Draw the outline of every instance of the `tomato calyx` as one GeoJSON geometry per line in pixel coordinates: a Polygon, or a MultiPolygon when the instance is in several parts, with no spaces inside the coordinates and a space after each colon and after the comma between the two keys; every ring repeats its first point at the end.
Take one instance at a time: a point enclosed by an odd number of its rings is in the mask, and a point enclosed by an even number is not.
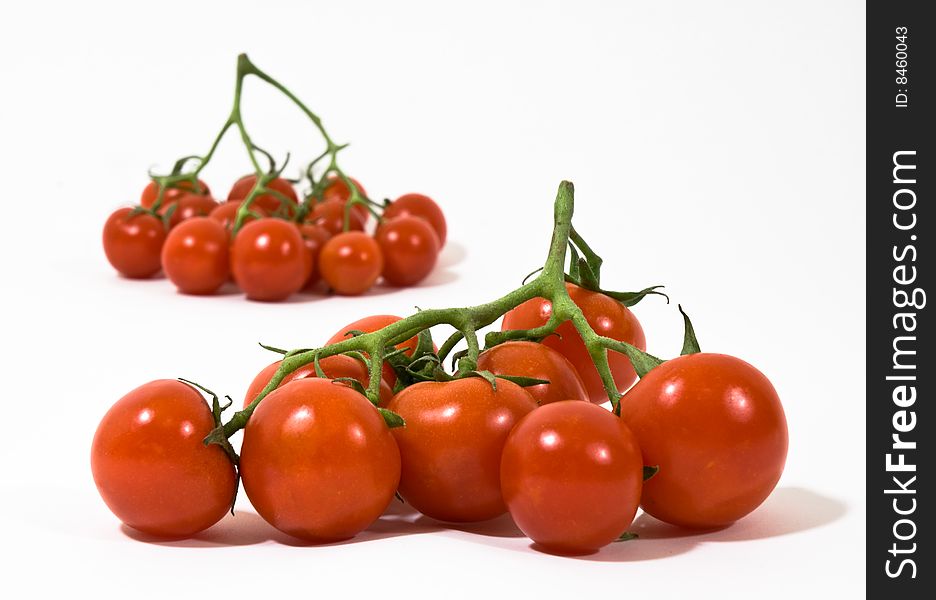
{"type": "Polygon", "coordinates": [[[658,473],[660,469],[659,465],[652,466],[643,466],[643,481],[647,481],[653,477],[658,473]]]}
{"type": "Polygon", "coordinates": [[[640,538],[637,533],[629,532],[623,532],[618,538],[613,541],[616,542],[624,542],[640,538]]]}
{"type": "Polygon", "coordinates": [[[218,445],[229,459],[234,467],[235,473],[235,480],[234,493],[230,505],[230,512],[233,516],[240,480],[240,462],[239,457],[224,432],[222,413],[233,404],[233,400],[229,395],[225,396],[228,402],[222,405],[217,394],[205,387],[195,382],[182,378],[178,378],[179,381],[194,387],[211,396],[211,411],[214,427],[204,439],[203,443],[206,447],[212,445],[218,445]]]}
{"type": "Polygon", "coordinates": [[[600,270],[603,260],[587,243],[574,227],[571,226],[568,245],[569,253],[569,267],[566,276],[566,281],[591,291],[597,292],[615,299],[622,303],[626,307],[631,307],[635,305],[648,295],[659,295],[665,298],[668,304],[670,299],[666,294],[657,290],[665,286],[659,285],[650,286],[635,292],[622,292],[606,290],[600,286],[600,270]]]}

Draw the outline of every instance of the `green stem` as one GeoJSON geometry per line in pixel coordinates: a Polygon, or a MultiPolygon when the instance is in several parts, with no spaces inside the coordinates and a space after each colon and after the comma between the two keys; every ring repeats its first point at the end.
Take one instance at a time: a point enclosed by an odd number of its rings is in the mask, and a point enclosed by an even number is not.
{"type": "MultiPolygon", "coordinates": [[[[574,207],[572,183],[561,182],[555,202],[554,226],[548,254],[542,272],[534,279],[493,301],[472,307],[423,310],[377,331],[353,337],[320,348],[287,355],[267,385],[249,405],[237,413],[208,439],[228,438],[244,427],[257,406],[267,394],[274,390],[289,373],[315,360],[338,354],[356,351],[370,356],[370,378],[367,393],[369,399],[376,404],[379,400],[379,386],[385,349],[436,325],[447,324],[454,327],[467,340],[469,352],[459,370],[466,372],[475,368],[479,350],[476,330],[492,323],[508,311],[535,297],[541,297],[553,302],[553,316],[544,326],[520,333],[534,332],[536,337],[548,336],[563,322],[570,321],[582,337],[599,372],[610,400],[617,407],[619,394],[608,364],[607,349],[628,352],[630,345],[598,335],[589,325],[582,312],[569,296],[565,284],[565,260],[571,229],[571,219],[574,207]]],[[[459,339],[454,334],[443,346],[444,353],[450,352],[459,339]]],[[[512,339],[509,335],[488,335],[485,342],[512,339]]]]}

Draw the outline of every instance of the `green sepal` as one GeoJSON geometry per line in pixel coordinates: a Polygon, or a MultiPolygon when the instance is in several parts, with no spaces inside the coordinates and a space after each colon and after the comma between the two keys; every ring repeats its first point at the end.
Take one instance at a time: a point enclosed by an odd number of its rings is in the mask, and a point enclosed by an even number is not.
{"type": "Polygon", "coordinates": [[[357,392],[365,396],[367,395],[365,387],[356,379],[349,377],[340,377],[332,380],[335,383],[346,384],[357,392]]]}
{"type": "Polygon", "coordinates": [[[549,384],[550,380],[528,377],[497,374],[496,378],[507,380],[522,387],[527,387],[544,384],[549,384]]]}
{"type": "Polygon", "coordinates": [[[288,351],[280,348],[266,345],[261,342],[257,343],[264,349],[276,353],[283,355],[288,354],[288,351]]]}
{"type": "Polygon", "coordinates": [[[619,341],[613,349],[626,355],[637,373],[638,377],[642,378],[654,368],[665,362],[665,361],[650,354],[626,342],[619,341]]]}
{"type": "Polygon", "coordinates": [[[660,469],[659,464],[654,466],[643,466],[643,480],[644,482],[652,478],[658,473],[660,469]]]}
{"type": "Polygon", "coordinates": [[[384,408],[377,407],[377,409],[387,425],[388,428],[405,427],[405,421],[401,416],[391,411],[384,408]]]}
{"type": "Polygon", "coordinates": [[[468,372],[461,376],[461,378],[468,377],[479,377],[483,379],[489,383],[494,391],[497,391],[496,376],[491,372],[487,370],[473,370],[468,372]]]}
{"type": "Polygon", "coordinates": [[[623,542],[638,539],[639,535],[635,533],[631,532],[625,532],[619,536],[614,542],[623,542]]]}
{"type": "Polygon", "coordinates": [[[664,293],[655,290],[665,287],[662,285],[657,285],[648,287],[636,292],[619,292],[600,289],[592,289],[595,291],[619,301],[626,307],[631,307],[637,304],[648,295],[659,295],[665,298],[669,303],[669,297],[664,293]]]}
{"type": "Polygon", "coordinates": [[[688,316],[683,310],[680,304],[678,308],[684,319],[684,340],[681,355],[686,355],[700,353],[701,351],[693,326],[688,316]]]}

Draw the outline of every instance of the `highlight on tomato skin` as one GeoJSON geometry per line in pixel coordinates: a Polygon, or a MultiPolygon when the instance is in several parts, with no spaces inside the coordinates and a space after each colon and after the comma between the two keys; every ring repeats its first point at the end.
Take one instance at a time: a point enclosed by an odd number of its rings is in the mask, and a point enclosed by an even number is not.
{"type": "Polygon", "coordinates": [[[501,492],[500,473],[501,455],[509,432],[520,419],[537,408],[536,402],[523,388],[507,380],[497,380],[495,389],[488,381],[479,377],[469,377],[445,382],[421,382],[406,388],[395,395],[387,408],[402,417],[407,426],[392,430],[400,451],[402,466],[399,493],[418,511],[437,520],[452,522],[473,522],[495,518],[507,511],[501,492]]]}
{"type": "Polygon", "coordinates": [[[156,380],[136,388],[117,401],[103,417],[94,435],[91,452],[91,466],[93,478],[103,500],[113,513],[129,527],[153,536],[176,539],[189,537],[211,526],[225,516],[231,506],[237,486],[234,465],[218,445],[205,446],[203,440],[214,427],[211,411],[201,394],[192,387],[177,380],[156,380]]]}
{"type": "Polygon", "coordinates": [[[589,400],[585,386],[575,367],[562,354],[551,348],[539,343],[527,341],[508,341],[480,353],[477,366],[478,370],[485,370],[497,375],[519,376],[548,381],[548,383],[525,386],[524,389],[541,405],[566,400],[589,400]]]}
{"type": "Polygon", "coordinates": [[[722,354],[698,353],[678,357],[652,369],[620,400],[621,416],[638,439],[646,464],[659,465],[660,471],[645,484],[641,505],[646,512],[663,521],[686,528],[707,529],[727,526],[755,510],[773,491],[783,472],[788,446],[787,422],[779,397],[769,380],[757,369],[740,359],[722,354]]]}
{"type": "Polygon", "coordinates": [[[325,543],[349,539],[365,529],[379,517],[394,498],[400,476],[400,455],[389,429],[375,407],[360,393],[325,379],[307,378],[296,380],[273,391],[258,404],[245,429],[240,460],[240,470],[246,494],[261,517],[284,533],[314,543],[325,543]]]}
{"type": "Polygon", "coordinates": [[[112,213],[105,223],[102,235],[102,242],[106,257],[110,264],[123,276],[134,279],[148,279],[161,270],[161,251],[167,235],[166,228],[160,220],[148,213],[136,213],[130,208],[120,208],[112,213]]]}
{"type": "Polygon", "coordinates": [[[621,419],[602,407],[586,402],[570,400],[548,404],[526,415],[512,430],[505,443],[500,468],[501,485],[505,502],[517,526],[538,545],[548,551],[560,554],[591,554],[616,540],[633,521],[640,501],[643,478],[643,459],[635,437],[621,419]]]}
{"type": "MultiPolygon", "coordinates": [[[[642,350],[646,350],[646,339],[642,326],[632,311],[615,299],[566,282],[566,288],[572,300],[582,311],[588,323],[599,335],[626,342],[642,350]]],[[[572,323],[567,321],[554,330],[556,334],[543,339],[543,344],[558,351],[572,363],[583,380],[591,402],[601,404],[609,400],[598,372],[578,332],[572,323]]],[[[502,323],[502,330],[527,329],[542,326],[547,322],[552,312],[552,305],[547,299],[534,298],[505,313],[502,323]]],[[[608,361],[619,392],[625,392],[637,379],[637,375],[627,356],[614,351],[608,351],[608,361]]]]}

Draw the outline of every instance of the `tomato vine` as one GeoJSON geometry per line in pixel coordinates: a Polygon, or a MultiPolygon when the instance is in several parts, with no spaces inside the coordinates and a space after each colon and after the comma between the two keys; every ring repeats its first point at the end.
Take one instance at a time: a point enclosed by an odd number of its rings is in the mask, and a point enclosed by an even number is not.
{"type": "MultiPolygon", "coordinates": [[[[597,334],[587,321],[581,310],[571,299],[565,285],[568,276],[565,265],[570,242],[585,248],[584,240],[571,228],[574,208],[574,188],[572,182],[562,181],[559,186],[554,206],[554,225],[547,257],[539,274],[516,289],[493,301],[471,307],[423,310],[372,333],[362,333],[348,339],[316,349],[302,349],[286,352],[281,364],[266,386],[245,408],[233,414],[228,422],[214,430],[206,439],[206,443],[221,443],[246,425],[250,416],[264,397],[278,387],[288,374],[304,366],[336,354],[359,353],[368,357],[370,377],[365,396],[377,407],[378,403],[383,360],[400,352],[387,350],[434,326],[448,324],[457,330],[440,348],[438,355],[442,361],[462,338],[467,344],[467,350],[459,359],[455,378],[476,374],[478,357],[482,349],[477,332],[523,302],[538,297],[550,300],[553,308],[549,321],[543,326],[530,329],[486,333],[483,347],[488,348],[509,340],[524,339],[541,339],[552,334],[560,324],[569,320],[581,336],[598,371],[612,406],[617,409],[620,396],[609,366],[607,352],[614,351],[624,354],[632,361],[639,375],[643,375],[662,361],[628,343],[597,334]]],[[[660,294],[654,287],[626,294],[630,306],[649,294],[660,294]]],[[[601,259],[588,248],[586,261],[590,261],[590,270],[597,271],[601,259]]],[[[390,426],[402,425],[402,420],[384,409],[379,409],[390,426]]]]}

